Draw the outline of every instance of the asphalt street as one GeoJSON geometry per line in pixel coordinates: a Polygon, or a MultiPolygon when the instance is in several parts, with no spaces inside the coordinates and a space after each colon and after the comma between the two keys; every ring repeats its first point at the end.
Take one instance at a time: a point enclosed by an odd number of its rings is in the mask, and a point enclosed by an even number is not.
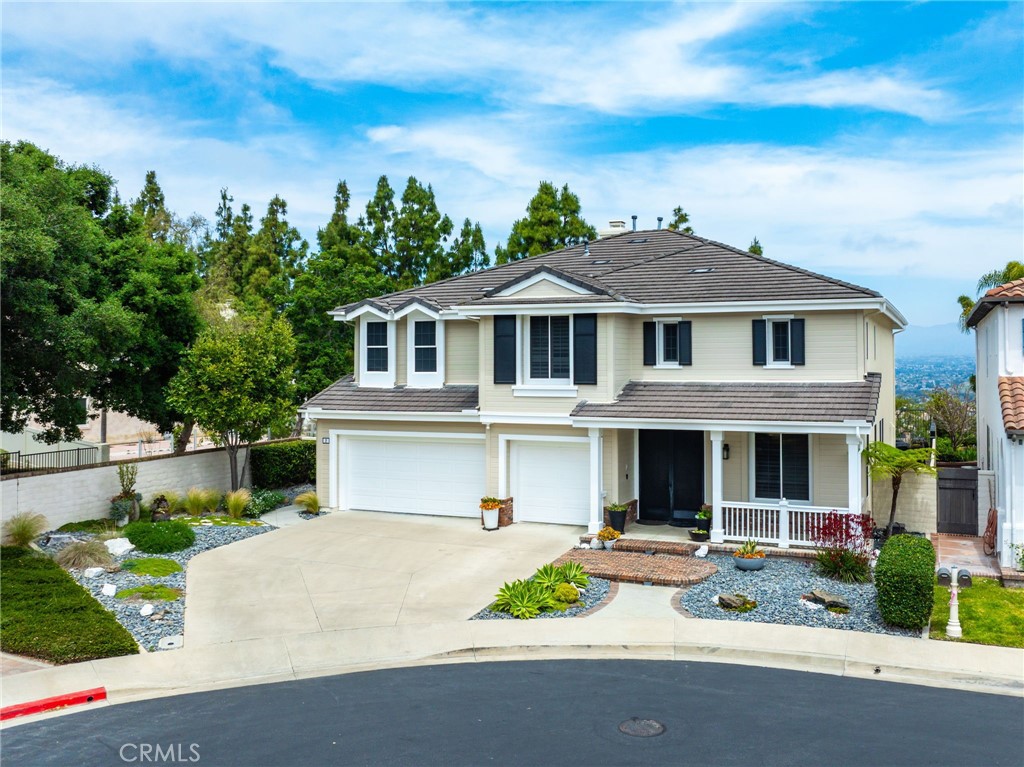
{"type": "Polygon", "coordinates": [[[4,767],[176,764],[265,766],[362,765],[690,765],[901,765],[1013,766],[1024,765],[1024,700],[1015,698],[799,672],[710,663],[611,660],[478,663],[386,670],[185,695],[94,709],[4,730],[0,752],[4,767]],[[665,732],[652,738],[620,733],[619,724],[635,717],[660,722],[665,732]]]}

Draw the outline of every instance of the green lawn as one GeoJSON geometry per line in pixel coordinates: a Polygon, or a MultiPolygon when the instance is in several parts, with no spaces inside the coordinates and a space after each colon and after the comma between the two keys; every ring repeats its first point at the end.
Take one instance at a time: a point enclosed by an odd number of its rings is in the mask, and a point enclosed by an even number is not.
{"type": "Polygon", "coordinates": [[[959,640],[947,638],[945,631],[949,616],[949,588],[935,586],[935,604],[931,620],[930,635],[932,639],[1024,648],[1024,589],[1003,588],[996,579],[974,579],[974,585],[958,592],[959,617],[963,635],[959,640]]]}
{"type": "Polygon", "coordinates": [[[65,571],[49,558],[27,549],[5,546],[0,551],[0,650],[62,664],[138,653],[138,645],[126,629],[65,571]]]}

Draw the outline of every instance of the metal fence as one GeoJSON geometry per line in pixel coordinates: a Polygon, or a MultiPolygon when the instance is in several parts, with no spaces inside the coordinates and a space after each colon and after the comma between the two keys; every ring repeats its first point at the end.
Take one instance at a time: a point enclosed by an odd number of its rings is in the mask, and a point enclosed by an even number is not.
{"type": "Polygon", "coordinates": [[[929,413],[923,408],[905,408],[897,410],[896,439],[910,447],[926,447],[930,445],[930,433],[932,426],[932,419],[929,413]]]}
{"type": "Polygon", "coordinates": [[[39,470],[75,468],[97,463],[99,459],[99,449],[95,447],[88,447],[29,454],[24,454],[20,451],[4,453],[0,454],[0,473],[5,475],[39,470]]]}

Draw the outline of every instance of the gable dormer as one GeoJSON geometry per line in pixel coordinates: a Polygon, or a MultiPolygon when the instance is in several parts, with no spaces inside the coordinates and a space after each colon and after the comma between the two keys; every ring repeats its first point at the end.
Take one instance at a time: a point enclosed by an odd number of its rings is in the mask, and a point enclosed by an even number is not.
{"type": "Polygon", "coordinates": [[[486,292],[485,298],[512,298],[516,299],[535,298],[558,298],[588,296],[604,296],[610,293],[608,289],[594,282],[588,281],[546,265],[542,265],[500,285],[486,292]]]}

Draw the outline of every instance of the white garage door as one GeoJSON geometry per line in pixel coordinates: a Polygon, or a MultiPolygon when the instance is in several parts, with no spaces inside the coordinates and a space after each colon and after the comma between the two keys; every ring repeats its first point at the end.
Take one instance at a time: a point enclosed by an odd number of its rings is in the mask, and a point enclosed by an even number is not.
{"type": "Polygon", "coordinates": [[[582,443],[534,441],[512,441],[510,455],[512,486],[516,516],[519,520],[568,524],[587,525],[589,518],[589,445],[582,443]]]}
{"type": "Polygon", "coordinates": [[[479,516],[479,502],[484,493],[484,439],[380,438],[345,437],[341,451],[342,507],[350,509],[467,517],[479,516]]]}

